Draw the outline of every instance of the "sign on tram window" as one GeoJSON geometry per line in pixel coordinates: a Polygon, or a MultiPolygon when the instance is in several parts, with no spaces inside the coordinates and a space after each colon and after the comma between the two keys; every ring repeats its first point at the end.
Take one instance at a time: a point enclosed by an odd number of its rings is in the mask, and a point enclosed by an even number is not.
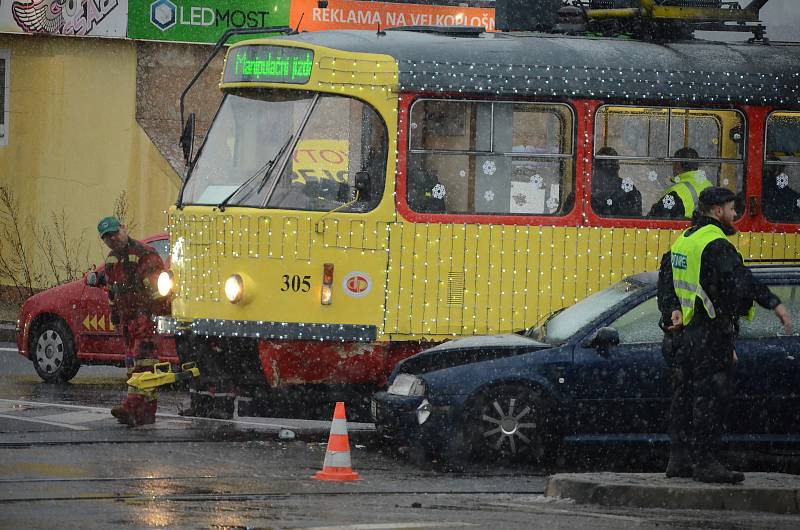
{"type": "Polygon", "coordinates": [[[573,116],[567,105],[503,102],[437,100],[419,100],[412,105],[407,173],[407,203],[413,211],[425,213],[518,215],[560,216],[569,212],[574,204],[573,149],[573,116]]]}
{"type": "Polygon", "coordinates": [[[313,64],[314,54],[312,50],[300,48],[265,45],[251,45],[232,48],[226,60],[224,83],[251,82],[268,82],[298,84],[305,84],[309,80],[313,64]]]}
{"type": "Polygon", "coordinates": [[[765,157],[762,175],[762,201],[764,215],[770,222],[800,224],[800,112],[779,112],[768,115],[766,128],[765,157]]]}
{"type": "Polygon", "coordinates": [[[602,217],[689,220],[697,205],[696,197],[706,186],[726,186],[738,195],[737,213],[742,214],[744,203],[744,116],[736,110],[618,106],[603,106],[596,112],[594,152],[590,202],[593,211],[602,217]]]}

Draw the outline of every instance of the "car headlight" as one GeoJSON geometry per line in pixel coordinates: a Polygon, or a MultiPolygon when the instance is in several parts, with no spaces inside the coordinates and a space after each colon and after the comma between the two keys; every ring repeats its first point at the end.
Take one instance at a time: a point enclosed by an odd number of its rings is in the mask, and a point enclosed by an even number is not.
{"type": "Polygon", "coordinates": [[[226,281],[224,287],[225,294],[228,300],[232,303],[237,303],[242,299],[244,286],[242,277],[237,274],[232,274],[226,281]]]}
{"type": "Polygon", "coordinates": [[[172,290],[174,286],[174,279],[172,271],[164,271],[159,274],[157,281],[157,286],[159,294],[163,297],[168,295],[172,290]]]}
{"type": "Polygon", "coordinates": [[[413,375],[401,373],[394,380],[388,390],[389,394],[404,396],[424,396],[427,391],[426,386],[423,380],[413,375]]]}

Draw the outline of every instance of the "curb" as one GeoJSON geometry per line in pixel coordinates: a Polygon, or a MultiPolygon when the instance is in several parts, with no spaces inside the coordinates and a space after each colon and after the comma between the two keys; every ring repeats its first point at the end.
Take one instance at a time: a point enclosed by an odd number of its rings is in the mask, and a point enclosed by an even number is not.
{"type": "Polygon", "coordinates": [[[777,473],[747,473],[745,481],[738,485],[698,483],[690,479],[666,479],[663,474],[635,473],[631,474],[613,473],[598,473],[594,474],[556,474],[548,479],[545,496],[571,499],[580,504],[597,504],[607,506],[624,506],[644,508],[721,510],[731,510],[794,514],[800,513],[800,476],[777,473]]]}

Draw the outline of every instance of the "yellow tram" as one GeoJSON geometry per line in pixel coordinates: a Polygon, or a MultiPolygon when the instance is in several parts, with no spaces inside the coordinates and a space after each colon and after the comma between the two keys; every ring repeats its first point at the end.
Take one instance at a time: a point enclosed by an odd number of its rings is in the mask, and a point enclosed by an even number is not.
{"type": "Polygon", "coordinates": [[[487,33],[475,28],[415,28],[391,30],[306,33],[239,42],[228,49],[220,85],[224,98],[169,217],[174,293],[171,317],[160,322],[163,330],[178,333],[178,351],[186,362],[201,347],[218,357],[214,370],[225,371],[242,388],[315,384],[380,385],[395,362],[430,343],[466,335],[516,332],[532,326],[545,315],[631,274],[652,269],[689,219],[651,213],[673,181],[676,151],[691,146],[700,171],[712,184],[729,187],[740,196],[737,245],[747,260],[800,260],[800,105],[799,46],[777,43],[647,42],[629,39],[526,32],[487,33]],[[600,168],[613,168],[611,184],[601,182],[600,168]]]}

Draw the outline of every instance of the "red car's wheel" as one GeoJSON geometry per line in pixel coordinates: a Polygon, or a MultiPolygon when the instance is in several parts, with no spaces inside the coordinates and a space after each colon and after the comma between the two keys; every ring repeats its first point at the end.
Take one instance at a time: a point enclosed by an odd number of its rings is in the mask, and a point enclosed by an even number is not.
{"type": "Polygon", "coordinates": [[[31,357],[35,368],[38,374],[45,382],[50,383],[66,382],[73,378],[80,368],[80,363],[76,357],[73,338],[71,333],[65,324],[60,320],[52,320],[43,323],[36,328],[31,338],[31,357]]]}

